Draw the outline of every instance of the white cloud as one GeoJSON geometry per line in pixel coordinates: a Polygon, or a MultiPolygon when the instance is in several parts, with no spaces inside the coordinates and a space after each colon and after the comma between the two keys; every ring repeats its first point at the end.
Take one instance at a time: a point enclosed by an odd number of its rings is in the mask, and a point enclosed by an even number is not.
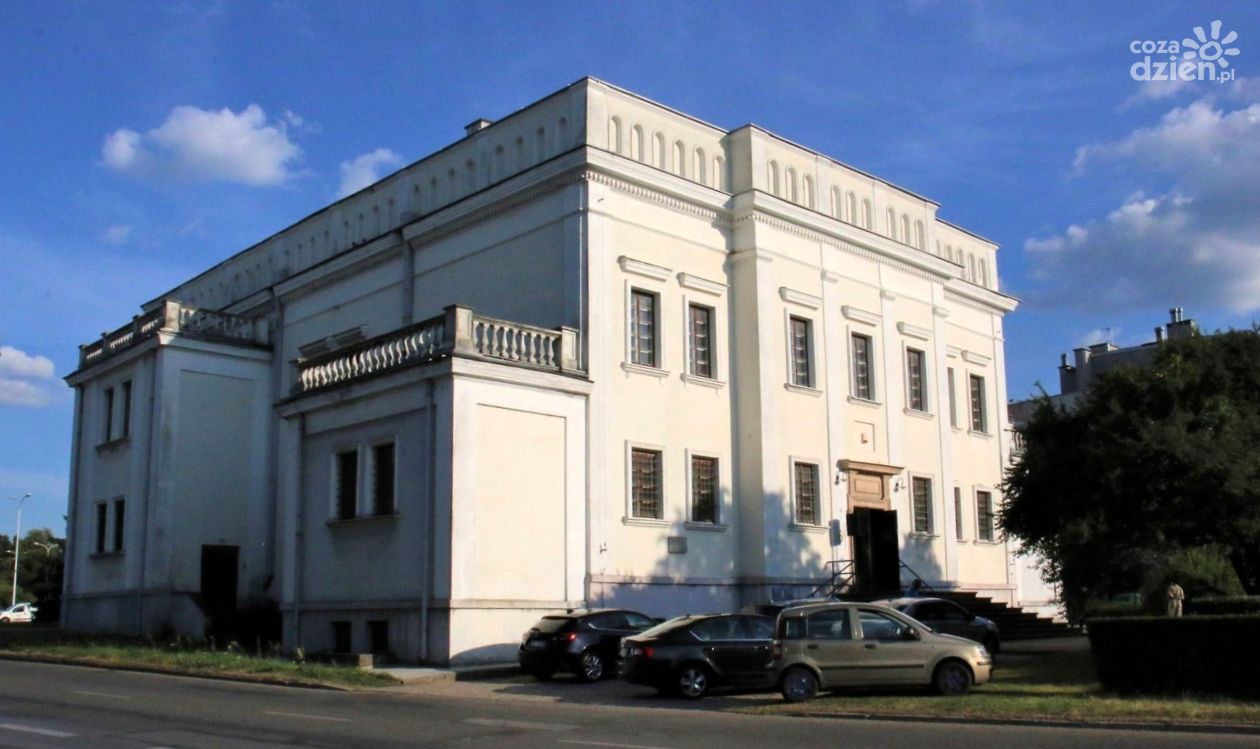
{"type": "Polygon", "coordinates": [[[0,375],[5,375],[33,379],[50,379],[55,376],[53,362],[48,358],[41,356],[32,356],[20,350],[10,346],[0,346],[0,375]]]}
{"type": "Polygon", "coordinates": [[[1153,80],[1140,82],[1136,93],[1124,102],[1122,109],[1154,101],[1162,101],[1182,94],[1193,89],[1201,89],[1204,84],[1186,79],[1179,78],[1172,80],[1153,80]]]}
{"type": "Polygon", "coordinates": [[[45,390],[31,383],[21,380],[0,378],[0,406],[39,407],[47,405],[51,402],[51,394],[45,390]]]}
{"type": "Polygon", "coordinates": [[[343,197],[358,191],[377,181],[386,173],[402,164],[402,157],[389,149],[379,148],[371,152],[361,155],[349,161],[345,161],[340,164],[341,181],[338,196],[343,197]]]}
{"type": "Polygon", "coordinates": [[[102,149],[102,163],[115,171],[142,177],[235,182],[257,186],[281,184],[297,175],[291,165],[301,157],[301,149],[288,138],[287,124],[301,119],[289,112],[281,120],[269,121],[264,111],[256,104],[251,104],[238,114],[226,108],[215,111],[185,105],[174,108],[163,124],[143,134],[127,128],[120,129],[106,136],[102,149]]]}
{"type": "Polygon", "coordinates": [[[115,225],[106,228],[101,234],[101,239],[108,244],[117,245],[125,243],[130,237],[132,230],[132,226],[128,225],[115,225]]]}
{"type": "MultiPolygon", "coordinates": [[[[1031,277],[1040,284],[1029,300],[1072,306],[1118,309],[1134,305],[1223,307],[1237,314],[1260,309],[1260,158],[1260,104],[1254,96],[1232,109],[1210,97],[1168,111],[1157,124],[1136,130],[1116,142],[1086,145],[1078,150],[1075,165],[1078,174],[1114,167],[1116,174],[1135,178],[1145,187],[1104,216],[1073,224],[1061,233],[1026,240],[1024,248],[1031,263],[1031,277]]],[[[1239,88],[1224,93],[1234,100],[1250,90],[1239,88]]]]}

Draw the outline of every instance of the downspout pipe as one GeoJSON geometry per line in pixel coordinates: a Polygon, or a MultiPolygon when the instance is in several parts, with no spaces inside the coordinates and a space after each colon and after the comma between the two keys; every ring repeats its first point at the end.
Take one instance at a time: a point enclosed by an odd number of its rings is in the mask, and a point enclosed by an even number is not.
{"type": "Polygon", "coordinates": [[[147,425],[149,442],[147,454],[147,462],[144,479],[139,561],[139,583],[137,593],[136,632],[138,636],[144,634],[144,608],[147,579],[147,541],[152,529],[150,514],[152,488],[154,483],[153,478],[156,468],[161,431],[156,425],[157,406],[160,395],[160,368],[161,346],[153,348],[149,388],[149,414],[147,425]]]}
{"type": "Polygon", "coordinates": [[[295,647],[302,647],[302,625],[303,569],[305,524],[305,473],[303,463],[304,446],[306,433],[306,416],[303,412],[299,417],[299,431],[297,457],[297,488],[295,500],[297,504],[296,511],[294,542],[295,549],[294,564],[294,598],[293,603],[295,638],[295,647]]]}
{"type": "Polygon", "coordinates": [[[421,630],[420,657],[423,662],[429,660],[430,601],[433,584],[433,545],[436,499],[436,454],[437,422],[435,389],[437,381],[432,378],[428,380],[427,395],[427,416],[429,424],[427,469],[428,473],[428,506],[422,514],[422,573],[420,577],[422,586],[421,595],[421,630]]]}

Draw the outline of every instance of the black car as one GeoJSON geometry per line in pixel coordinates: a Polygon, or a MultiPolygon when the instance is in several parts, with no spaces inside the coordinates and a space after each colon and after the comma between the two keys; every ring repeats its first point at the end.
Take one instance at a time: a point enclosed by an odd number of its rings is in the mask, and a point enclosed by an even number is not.
{"type": "Polygon", "coordinates": [[[934,631],[966,638],[982,643],[990,654],[996,654],[1000,647],[1000,637],[997,625],[991,620],[973,614],[958,604],[947,599],[929,597],[898,598],[880,602],[905,614],[923,623],[934,631]]]}
{"type": "Polygon", "coordinates": [[[548,679],[560,669],[569,670],[585,681],[596,681],[613,673],[621,638],[642,632],[655,625],[657,621],[639,612],[614,609],[573,611],[569,613],[545,616],[523,635],[519,653],[519,662],[523,670],[542,680],[548,679]]]}
{"type": "Polygon", "coordinates": [[[622,677],[630,682],[656,687],[660,692],[676,693],[690,699],[700,698],[714,687],[772,688],[771,651],[775,619],[753,614],[718,614],[680,617],[656,626],[636,636],[628,637],[622,643],[620,668],[622,677]]]}

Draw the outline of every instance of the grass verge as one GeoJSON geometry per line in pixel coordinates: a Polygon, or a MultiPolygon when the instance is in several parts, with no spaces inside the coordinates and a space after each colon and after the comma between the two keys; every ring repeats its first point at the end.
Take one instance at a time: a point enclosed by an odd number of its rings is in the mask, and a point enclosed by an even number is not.
{"type": "Polygon", "coordinates": [[[363,688],[394,686],[398,682],[390,676],[346,666],[307,662],[301,663],[277,657],[251,655],[236,648],[220,650],[121,637],[84,635],[34,627],[2,627],[0,631],[0,655],[99,666],[136,669],[185,675],[243,679],[257,682],[363,688]]]}
{"type": "Polygon", "coordinates": [[[1260,702],[1209,696],[1160,697],[1119,695],[1103,692],[1095,679],[1090,651],[1000,656],[992,681],[974,689],[970,695],[950,698],[903,692],[826,694],[806,704],[794,705],[786,703],[751,706],[738,711],[764,714],[801,715],[848,714],[977,718],[988,720],[1050,720],[1061,721],[1260,724],[1260,702]]]}

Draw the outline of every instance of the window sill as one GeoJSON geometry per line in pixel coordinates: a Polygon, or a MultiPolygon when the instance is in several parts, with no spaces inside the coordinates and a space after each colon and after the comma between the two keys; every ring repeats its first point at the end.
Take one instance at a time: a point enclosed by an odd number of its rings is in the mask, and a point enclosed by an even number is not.
{"type": "Polygon", "coordinates": [[[684,373],[680,376],[684,382],[714,389],[720,389],[726,386],[725,382],[712,378],[684,373]]]}
{"type": "Polygon", "coordinates": [[[980,431],[972,429],[969,429],[968,432],[969,435],[986,439],[991,439],[993,435],[990,433],[984,431],[980,431]]]}
{"type": "Polygon", "coordinates": [[[669,376],[670,372],[662,369],[626,362],[622,362],[621,367],[625,372],[650,376],[658,378],[665,378],[669,376]]]}
{"type": "Polygon", "coordinates": [[[121,550],[115,551],[95,552],[90,555],[90,559],[109,559],[122,558],[125,553],[121,550]]]}
{"type": "Polygon", "coordinates": [[[721,533],[728,530],[729,525],[721,523],[710,523],[694,521],[687,521],[684,525],[685,529],[713,533],[721,533]]]}
{"type": "Polygon", "coordinates": [[[791,383],[785,383],[784,388],[789,391],[809,395],[813,397],[819,397],[823,394],[822,390],[813,387],[796,385],[791,383]]]}
{"type": "Polygon", "coordinates": [[[991,540],[975,539],[973,542],[974,544],[984,546],[998,546],[1002,544],[1002,542],[997,540],[991,540]]]}
{"type": "Polygon", "coordinates": [[[400,516],[397,512],[389,514],[357,516],[353,518],[336,518],[328,520],[326,525],[330,527],[364,525],[368,525],[393,522],[398,520],[400,516]]]}
{"type": "Polygon", "coordinates": [[[622,519],[623,524],[631,526],[658,527],[668,527],[672,524],[668,521],[663,519],[647,518],[643,518],[624,516],[622,519]]]}
{"type": "Polygon", "coordinates": [[[935,419],[935,414],[929,411],[925,411],[909,408],[905,408],[904,411],[905,415],[920,419],[931,420],[935,419]]]}
{"type": "Polygon", "coordinates": [[[883,404],[878,401],[861,398],[854,396],[848,396],[847,401],[852,404],[870,408],[880,408],[883,404]]]}
{"type": "Polygon", "coordinates": [[[922,541],[931,541],[940,537],[938,533],[930,532],[912,531],[907,535],[911,540],[922,541]]]}
{"type": "Polygon", "coordinates": [[[130,436],[125,436],[95,445],[96,453],[101,453],[115,450],[127,445],[130,440],[130,436]]]}
{"type": "Polygon", "coordinates": [[[795,532],[819,534],[823,534],[828,532],[828,527],[823,525],[806,524],[793,522],[789,525],[789,529],[795,532]]]}

